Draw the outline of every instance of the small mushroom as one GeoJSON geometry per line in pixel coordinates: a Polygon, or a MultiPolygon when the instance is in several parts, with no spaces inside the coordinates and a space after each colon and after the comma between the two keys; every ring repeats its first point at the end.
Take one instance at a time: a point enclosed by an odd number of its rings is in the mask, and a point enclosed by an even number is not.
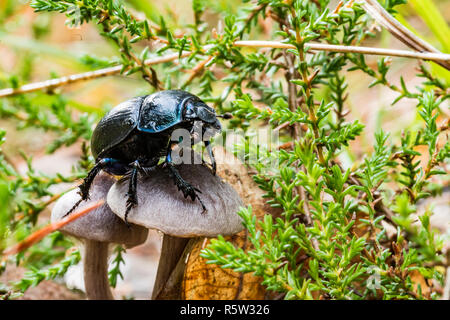
{"type": "MultiPolygon", "coordinates": [[[[200,164],[183,164],[176,167],[182,177],[194,187],[200,190],[199,196],[206,208],[206,212],[202,212],[202,207],[198,200],[193,201],[189,198],[185,198],[170,179],[167,171],[163,168],[151,172],[144,176],[139,176],[137,183],[137,191],[138,205],[129,212],[128,221],[152,229],[160,230],[164,234],[160,260],[152,295],[153,299],[160,298],[161,292],[168,281],[175,283],[173,272],[180,258],[189,246],[186,238],[207,237],[215,237],[219,235],[233,235],[243,230],[242,219],[236,214],[243,203],[236,191],[219,177],[212,174],[210,169],[200,164]]],[[[107,197],[107,202],[113,212],[123,219],[125,215],[128,184],[124,178],[115,183],[111,188],[107,197]]]]}
{"type": "MultiPolygon", "coordinates": [[[[121,244],[128,248],[136,246],[143,243],[147,239],[148,230],[140,226],[132,225],[128,226],[112,212],[106,203],[84,216],[68,224],[60,229],[63,233],[73,236],[82,241],[84,248],[83,260],[85,291],[89,300],[109,300],[114,299],[109,286],[108,277],[108,248],[110,243],[121,244]]],[[[87,205],[101,199],[105,199],[109,189],[116,180],[105,172],[97,176],[94,181],[90,193],[90,200],[84,202],[80,205],[87,205]]],[[[60,198],[56,203],[52,211],[51,218],[52,222],[60,221],[68,211],[81,198],[76,189],[72,190],[60,198]]]]}

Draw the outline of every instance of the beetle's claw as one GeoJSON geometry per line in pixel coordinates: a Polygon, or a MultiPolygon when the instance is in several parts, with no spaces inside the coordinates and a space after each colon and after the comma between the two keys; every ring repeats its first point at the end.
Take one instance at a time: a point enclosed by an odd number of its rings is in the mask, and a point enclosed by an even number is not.
{"type": "Polygon", "coordinates": [[[201,205],[203,210],[202,213],[206,212],[207,211],[205,206],[201,200],[198,196],[196,192],[201,193],[203,193],[198,188],[194,187],[182,179],[178,172],[173,166],[170,162],[166,162],[167,165],[170,170],[169,171],[169,176],[173,178],[174,179],[174,183],[177,187],[179,191],[182,191],[184,198],[190,197],[192,201],[195,201],[195,199],[198,199],[201,205]]]}
{"type": "Polygon", "coordinates": [[[189,184],[185,184],[178,188],[183,192],[184,198],[190,197],[192,201],[195,201],[196,198],[198,198],[198,196],[195,192],[202,193],[199,189],[189,184]]]}
{"type": "Polygon", "coordinates": [[[79,200],[78,200],[66,214],[64,214],[63,218],[64,218],[74,211],[84,199],[82,198],[79,200]]]}
{"type": "Polygon", "coordinates": [[[183,188],[183,191],[185,198],[188,196],[190,197],[192,201],[194,201],[196,197],[195,188],[189,185],[188,185],[183,188]]]}
{"type": "Polygon", "coordinates": [[[194,190],[199,193],[202,193],[200,189],[199,191],[199,189],[194,187],[194,190]]]}
{"type": "Polygon", "coordinates": [[[187,196],[190,196],[191,200],[194,201],[197,199],[202,207],[202,211],[201,213],[203,214],[207,212],[207,210],[204,204],[196,192],[201,193],[203,193],[199,189],[190,185],[189,184],[186,191],[186,189],[182,190],[185,198],[187,198],[187,196]]]}
{"type": "Polygon", "coordinates": [[[131,224],[129,223],[127,218],[128,212],[128,210],[125,215],[124,221],[125,225],[129,228],[131,228],[131,224]]]}
{"type": "Polygon", "coordinates": [[[216,175],[216,164],[214,163],[211,164],[202,159],[202,165],[203,165],[209,169],[214,176],[216,175]]]}
{"type": "Polygon", "coordinates": [[[137,199],[136,194],[133,194],[127,193],[127,196],[128,198],[126,202],[126,210],[125,214],[124,219],[125,224],[130,228],[131,226],[129,222],[128,221],[128,216],[132,208],[134,208],[138,203],[137,199]]]}
{"type": "Polygon", "coordinates": [[[128,221],[128,217],[129,213],[131,210],[135,205],[136,204],[129,203],[127,200],[126,210],[124,218],[124,221],[127,227],[130,228],[131,226],[129,222],[128,221]]]}
{"type": "Polygon", "coordinates": [[[200,203],[202,207],[202,211],[201,214],[205,214],[207,211],[207,210],[204,204],[200,198],[200,197],[197,196],[197,198],[200,203]]]}

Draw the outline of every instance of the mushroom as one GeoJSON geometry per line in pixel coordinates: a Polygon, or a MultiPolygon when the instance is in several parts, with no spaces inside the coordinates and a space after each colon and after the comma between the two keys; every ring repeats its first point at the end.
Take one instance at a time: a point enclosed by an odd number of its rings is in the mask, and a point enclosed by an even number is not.
{"type": "MultiPolygon", "coordinates": [[[[136,246],[145,242],[148,233],[147,229],[140,226],[132,225],[128,226],[112,212],[106,203],[86,215],[64,226],[59,230],[68,235],[73,236],[80,240],[84,244],[83,264],[85,289],[88,300],[109,300],[114,299],[109,286],[108,277],[108,248],[110,243],[121,244],[128,248],[136,246]]],[[[105,173],[101,173],[95,179],[90,191],[90,199],[83,204],[89,204],[101,199],[105,199],[107,192],[116,180],[111,176],[105,173]]],[[[65,215],[80,198],[77,190],[72,190],[60,198],[56,203],[52,211],[51,218],[52,222],[60,221],[65,215]]]]}
{"type": "MultiPolygon", "coordinates": [[[[179,298],[176,293],[163,292],[168,285],[173,292],[179,284],[184,270],[184,259],[179,259],[189,251],[188,238],[207,237],[215,237],[219,235],[233,235],[243,230],[242,219],[236,214],[243,203],[236,191],[228,184],[212,173],[210,169],[200,164],[182,164],[177,167],[182,177],[200,191],[199,196],[208,211],[204,212],[198,200],[193,201],[189,198],[185,198],[170,179],[165,169],[156,170],[138,178],[137,185],[137,191],[138,205],[129,211],[128,221],[147,228],[159,230],[164,234],[160,260],[152,295],[152,299],[173,298],[179,298]],[[183,261],[183,268],[179,268],[180,261],[183,261]]],[[[108,193],[107,202],[113,212],[124,219],[126,208],[126,196],[128,189],[128,183],[123,179],[115,183],[108,193]]]]}

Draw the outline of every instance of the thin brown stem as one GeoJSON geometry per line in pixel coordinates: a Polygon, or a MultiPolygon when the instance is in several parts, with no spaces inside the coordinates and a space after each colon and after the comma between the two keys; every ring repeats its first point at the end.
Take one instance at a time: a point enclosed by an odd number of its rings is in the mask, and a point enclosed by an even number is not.
{"type": "MultiPolygon", "coordinates": [[[[296,79],[298,73],[295,68],[293,58],[290,53],[283,52],[287,67],[288,67],[286,71],[285,76],[288,86],[288,101],[289,109],[293,112],[295,112],[297,108],[297,91],[296,86],[291,80],[296,79]]],[[[297,141],[301,134],[300,127],[300,123],[294,123],[291,127],[291,134],[294,140],[297,141]]]]}
{"type": "MultiPolygon", "coordinates": [[[[315,139],[319,139],[319,132],[317,123],[317,119],[314,108],[314,104],[310,102],[311,100],[312,82],[314,78],[317,74],[319,70],[317,70],[310,76],[308,76],[307,70],[302,67],[299,71],[305,84],[305,100],[309,117],[312,123],[312,128],[314,133],[315,139]]],[[[304,41],[300,34],[300,31],[298,27],[295,28],[296,36],[296,40],[297,46],[293,46],[299,53],[299,58],[301,62],[306,62],[305,51],[305,46],[304,41]]],[[[323,153],[322,147],[320,145],[316,145],[319,162],[323,165],[327,166],[323,153]]],[[[291,13],[294,18],[296,18],[296,14],[295,10],[291,9],[291,13]]]]}
{"type": "MultiPolygon", "coordinates": [[[[87,80],[91,80],[103,77],[116,75],[122,72],[123,64],[94,71],[87,72],[39,82],[28,84],[18,88],[9,88],[0,90],[0,98],[43,90],[49,90],[58,87],[87,80]]],[[[151,59],[144,60],[144,65],[154,65],[169,62],[189,56],[192,53],[188,51],[184,51],[179,57],[179,53],[175,53],[151,59]]]]}
{"type": "Polygon", "coordinates": [[[139,59],[134,53],[130,52],[129,55],[134,62],[141,68],[143,75],[143,77],[147,82],[158,90],[164,90],[164,88],[161,83],[157,78],[155,73],[153,69],[149,68],[146,67],[148,66],[144,64],[144,62],[139,59]]]}
{"type": "MultiPolygon", "coordinates": [[[[375,0],[366,0],[362,2],[362,6],[367,12],[373,18],[381,25],[387,29],[391,34],[411,48],[420,52],[424,52],[440,54],[438,50],[428,43],[421,39],[415,35],[391,15],[375,0]]],[[[450,70],[450,63],[449,59],[439,59],[434,61],[438,63],[438,64],[447,69],[450,70]]]]}
{"type": "MultiPolygon", "coordinates": [[[[0,98],[33,92],[41,90],[50,90],[62,86],[70,84],[119,74],[123,69],[123,64],[94,71],[87,72],[39,82],[27,84],[18,88],[8,88],[0,90],[0,98]]],[[[450,54],[419,52],[414,52],[402,50],[385,49],[365,47],[307,43],[304,47],[308,47],[309,51],[324,51],[346,53],[357,53],[373,55],[393,56],[426,60],[438,61],[450,63],[450,54]]],[[[234,41],[235,47],[245,47],[264,48],[295,49],[295,46],[277,41],[265,41],[250,40],[246,41],[234,41]]],[[[174,61],[189,56],[192,52],[188,51],[184,51],[180,54],[174,53],[159,57],[145,60],[142,65],[149,66],[174,61]]],[[[204,52],[212,47],[208,45],[204,47],[204,52]]]]}
{"type": "Polygon", "coordinates": [[[207,58],[201,61],[191,70],[191,74],[184,84],[181,87],[183,88],[187,86],[192,82],[194,78],[200,75],[206,64],[210,62],[213,58],[213,56],[208,56],[207,58]]]}
{"type": "MultiPolygon", "coordinates": [[[[111,38],[116,44],[120,49],[121,52],[130,60],[131,60],[139,67],[143,74],[143,78],[153,87],[158,90],[162,90],[164,89],[157,77],[155,73],[151,68],[152,67],[147,68],[147,65],[143,64],[145,63],[133,53],[130,46],[127,50],[127,45],[124,40],[120,40],[119,38],[111,38]]],[[[111,28],[109,24],[107,19],[103,20],[105,21],[101,21],[105,33],[111,32],[111,28]]]]}
{"type": "MultiPolygon", "coordinates": [[[[368,47],[356,46],[335,45],[318,43],[307,43],[303,46],[308,47],[308,51],[323,51],[345,53],[358,53],[372,55],[392,56],[425,60],[448,62],[450,63],[450,54],[437,53],[433,52],[414,52],[405,50],[389,49],[368,47]]],[[[294,45],[277,41],[268,41],[250,40],[244,41],[235,41],[234,45],[238,47],[245,47],[264,48],[266,47],[284,49],[297,49],[294,45]]]]}

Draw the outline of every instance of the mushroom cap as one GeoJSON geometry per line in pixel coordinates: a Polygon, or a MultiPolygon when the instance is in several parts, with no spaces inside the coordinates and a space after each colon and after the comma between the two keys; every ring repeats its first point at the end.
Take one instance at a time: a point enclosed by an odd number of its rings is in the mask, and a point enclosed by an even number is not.
{"type": "MultiPolygon", "coordinates": [[[[59,229],[64,233],[82,239],[122,244],[129,248],[142,244],[147,239],[148,229],[135,225],[128,226],[112,212],[108,205],[105,204],[59,229]]],[[[90,200],[85,201],[80,204],[79,208],[105,198],[108,191],[116,180],[111,176],[101,171],[94,180],[90,190],[90,200]]],[[[77,188],[60,197],[56,203],[51,214],[51,221],[56,222],[62,220],[64,216],[80,198],[77,188]]]]}
{"type": "MultiPolygon", "coordinates": [[[[160,168],[144,176],[138,175],[137,188],[138,204],[130,210],[127,221],[153,229],[157,229],[168,235],[185,238],[201,236],[212,237],[219,235],[234,235],[243,229],[242,220],[237,214],[239,208],[243,203],[236,191],[219,177],[212,174],[210,169],[202,165],[196,164],[183,164],[176,167],[184,180],[202,192],[197,193],[207,210],[204,214],[199,200],[192,201],[190,197],[184,198],[183,193],[177,187],[170,176],[167,168],[160,168]]],[[[127,194],[129,183],[129,179],[121,179],[112,186],[107,197],[107,201],[112,211],[123,219],[125,214],[127,194]]]]}

